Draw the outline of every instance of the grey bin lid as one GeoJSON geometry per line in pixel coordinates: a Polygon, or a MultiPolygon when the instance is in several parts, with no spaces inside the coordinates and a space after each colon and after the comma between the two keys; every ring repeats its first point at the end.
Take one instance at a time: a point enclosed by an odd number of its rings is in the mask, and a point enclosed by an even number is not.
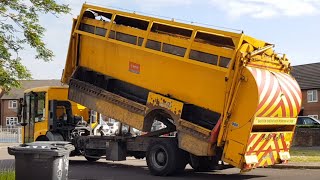
{"type": "Polygon", "coordinates": [[[8,152],[10,155],[27,154],[35,154],[53,156],[60,156],[69,155],[71,151],[75,149],[73,145],[69,142],[61,141],[38,141],[36,142],[28,143],[17,146],[12,147],[8,147],[8,152]]]}

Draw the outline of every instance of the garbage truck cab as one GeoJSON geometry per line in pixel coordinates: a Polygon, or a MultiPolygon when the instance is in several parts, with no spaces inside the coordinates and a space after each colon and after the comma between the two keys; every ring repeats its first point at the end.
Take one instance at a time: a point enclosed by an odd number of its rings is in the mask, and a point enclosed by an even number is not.
{"type": "Polygon", "coordinates": [[[20,121],[23,128],[23,143],[26,143],[36,141],[69,141],[78,135],[90,134],[90,128],[97,126],[97,119],[93,120],[90,124],[89,117],[90,113],[88,108],[74,102],[67,100],[68,92],[68,87],[61,87],[47,86],[45,87],[38,87],[26,90],[24,93],[24,98],[19,100],[20,121]]]}

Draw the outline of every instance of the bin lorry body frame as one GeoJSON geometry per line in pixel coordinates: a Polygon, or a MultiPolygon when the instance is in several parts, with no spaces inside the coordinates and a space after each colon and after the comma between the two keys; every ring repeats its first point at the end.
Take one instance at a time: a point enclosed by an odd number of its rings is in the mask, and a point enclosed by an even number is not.
{"type": "Polygon", "coordinates": [[[78,17],[73,23],[66,63],[61,82],[69,85],[69,99],[135,128],[149,133],[153,120],[161,121],[167,128],[138,137],[80,137],[74,144],[83,151],[99,146],[101,151],[97,151],[91,155],[107,152],[107,159],[124,160],[126,155],[142,152],[146,155],[149,168],[154,175],[168,175],[184,165],[176,163],[177,169],[172,169],[172,160],[178,158],[181,162],[186,159],[196,169],[206,169],[215,157],[245,171],[257,167],[266,166],[287,161],[290,157],[289,151],[297,118],[301,104],[301,93],[298,84],[290,74],[291,66],[285,55],[280,56],[273,51],[273,45],[240,33],[214,29],[181,23],[152,17],[84,4],[78,17]],[[152,159],[162,151],[167,152],[169,164],[157,169],[152,159]],[[170,138],[159,137],[164,134],[176,131],[177,136],[170,138]],[[191,155],[186,158],[186,153],[191,155]]]}

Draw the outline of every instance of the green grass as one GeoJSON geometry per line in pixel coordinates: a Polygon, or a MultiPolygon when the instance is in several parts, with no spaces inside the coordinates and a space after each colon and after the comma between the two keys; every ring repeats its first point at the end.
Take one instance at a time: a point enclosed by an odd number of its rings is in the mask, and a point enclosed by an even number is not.
{"type": "Polygon", "coordinates": [[[15,180],[15,172],[13,171],[3,171],[5,172],[0,172],[0,180],[15,180]]]}
{"type": "Polygon", "coordinates": [[[291,149],[290,151],[291,157],[290,162],[320,162],[320,150],[298,149],[291,149]]]}

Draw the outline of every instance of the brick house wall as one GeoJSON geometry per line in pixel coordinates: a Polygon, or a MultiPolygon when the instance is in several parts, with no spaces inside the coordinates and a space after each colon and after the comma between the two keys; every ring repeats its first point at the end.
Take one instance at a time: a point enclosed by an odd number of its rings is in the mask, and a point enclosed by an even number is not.
{"type": "Polygon", "coordinates": [[[294,76],[298,83],[302,91],[302,107],[301,111],[299,115],[302,116],[309,116],[313,115],[317,116],[318,119],[320,119],[320,70],[319,72],[320,66],[320,62],[316,63],[306,64],[294,66],[293,67],[292,75],[294,76]],[[314,91],[314,90],[318,93],[315,96],[312,92],[312,97],[318,96],[314,100],[314,102],[308,102],[308,91],[314,91]]]}
{"type": "Polygon", "coordinates": [[[319,118],[318,119],[320,118],[320,101],[319,97],[320,93],[320,89],[318,90],[317,91],[317,95],[318,99],[317,102],[308,102],[307,94],[308,90],[302,90],[302,110],[300,115],[306,116],[315,115],[319,118]]]}
{"type": "Polygon", "coordinates": [[[1,100],[1,126],[7,126],[7,122],[6,121],[8,116],[8,118],[11,117],[9,118],[17,117],[18,108],[17,107],[15,108],[9,108],[9,101],[14,100],[16,100],[18,103],[18,100],[14,99],[9,100],[5,99],[7,100],[1,100]]]}
{"type": "Polygon", "coordinates": [[[2,97],[4,93],[2,89],[0,87],[0,119],[1,117],[0,122],[0,127],[2,124],[1,120],[2,122],[2,102],[1,97],[2,97]]]}

